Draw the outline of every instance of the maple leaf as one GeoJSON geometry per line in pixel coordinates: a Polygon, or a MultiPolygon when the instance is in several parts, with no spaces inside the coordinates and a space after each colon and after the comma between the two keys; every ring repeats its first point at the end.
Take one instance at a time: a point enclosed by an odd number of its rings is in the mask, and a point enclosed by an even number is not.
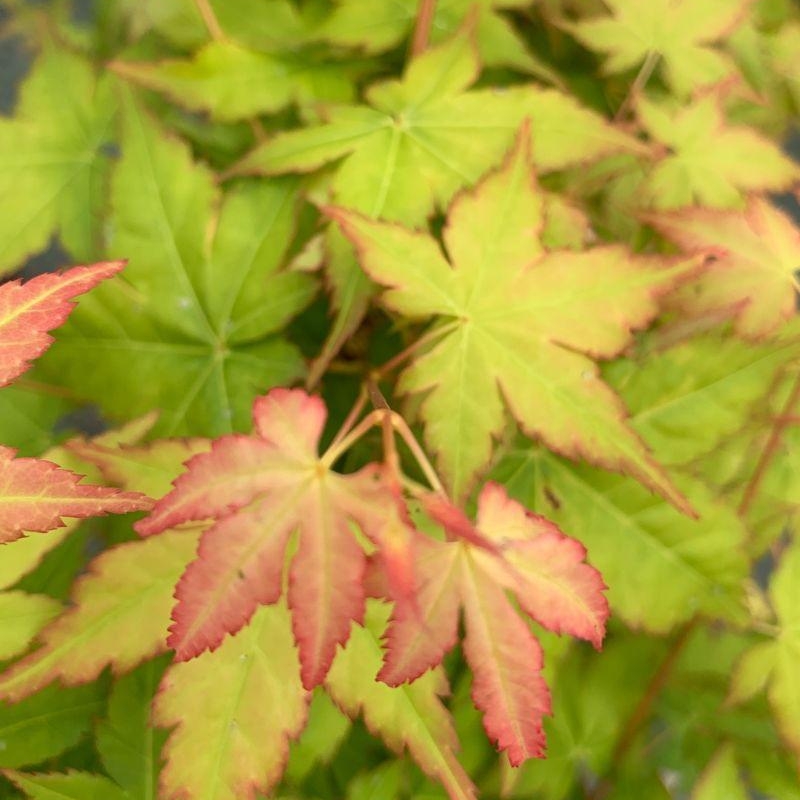
{"type": "Polygon", "coordinates": [[[637,105],[639,117],[650,135],[671,149],[657,163],[646,182],[646,192],[652,206],[663,210],[690,205],[694,202],[710,207],[737,208],[743,205],[742,191],[780,191],[788,189],[800,179],[800,167],[784,154],[777,145],[748,127],[728,125],[725,118],[721,93],[704,95],[690,105],[673,109],[641,98],[637,105]]]}
{"type": "MultiPolygon", "coordinates": [[[[342,160],[330,185],[331,200],[374,217],[420,225],[438,207],[443,207],[459,189],[472,184],[502,158],[523,118],[532,120],[532,145],[535,163],[543,170],[558,169],[622,150],[641,151],[641,145],[562,93],[533,86],[513,87],[499,91],[469,88],[479,76],[480,64],[468,24],[466,29],[411,61],[401,80],[378,83],[366,90],[369,104],[328,107],[326,123],[275,135],[246,155],[232,173],[271,175],[313,171],[332,161],[342,160]]],[[[350,246],[333,226],[326,235],[327,270],[338,315],[317,369],[311,373],[315,377],[360,322],[372,291],[358,266],[350,246]]]]}
{"type": "Polygon", "coordinates": [[[292,103],[305,104],[320,102],[349,102],[354,91],[343,69],[335,64],[315,63],[308,53],[268,53],[254,51],[228,41],[212,41],[201,48],[189,59],[169,59],[158,62],[114,62],[109,66],[121,77],[147,88],[162,92],[175,102],[189,109],[209,111],[214,118],[223,121],[234,121],[280,110],[292,103]]]}
{"type": "Polygon", "coordinates": [[[61,608],[60,602],[46,595],[30,594],[20,591],[0,592],[0,644],[0,660],[8,660],[26,650],[31,641],[43,626],[60,612],[61,608]]]}
{"type": "Polygon", "coordinates": [[[439,496],[429,495],[422,504],[430,517],[444,528],[450,540],[442,542],[421,536],[416,539],[414,563],[417,576],[417,590],[411,598],[399,595],[388,631],[386,662],[378,677],[393,686],[415,678],[439,662],[457,641],[459,608],[464,608],[466,632],[463,651],[474,676],[472,699],[484,715],[484,726],[489,736],[516,767],[528,758],[544,756],[543,716],[550,713],[550,695],[541,673],[543,655],[539,644],[506,596],[506,590],[514,594],[524,612],[548,629],[589,639],[599,649],[609,610],[602,592],[605,587],[598,572],[583,562],[586,552],[580,543],[565,536],[553,523],[531,514],[508,496],[498,484],[488,484],[479,495],[477,520],[474,526],[456,507],[439,496]]]}
{"type": "Polygon", "coordinates": [[[751,796],[749,791],[742,780],[732,745],[728,744],[719,748],[698,779],[693,788],[691,800],[747,800],[751,796]]]}
{"type": "Polygon", "coordinates": [[[564,27],[591,49],[608,55],[603,68],[609,73],[617,73],[636,67],[649,57],[658,56],[663,60],[666,80],[677,94],[685,96],[698,87],[718,82],[738,73],[736,67],[729,56],[712,45],[731,33],[744,18],[750,0],[652,0],[644,4],[634,0],[604,0],[612,15],[585,19],[573,24],[563,23],[564,27]]]}
{"type": "Polygon", "coordinates": [[[633,628],[664,634],[699,613],[740,623],[745,619],[742,593],[747,574],[747,562],[743,547],[747,534],[740,517],[699,481],[678,483],[699,513],[699,519],[691,519],[660,498],[652,495],[630,479],[581,465],[571,464],[540,447],[521,447],[503,460],[492,473],[493,479],[502,480],[511,495],[529,507],[553,519],[562,529],[572,531],[591,554],[592,560],[608,585],[608,598],[614,615],[633,628]],[[643,594],[656,584],[661,590],[646,603],[642,602],[643,594]]]}
{"type": "Polygon", "coordinates": [[[748,428],[777,379],[800,355],[800,338],[796,334],[758,344],[730,336],[726,329],[717,329],[667,347],[660,339],[658,332],[644,342],[641,352],[633,352],[607,366],[603,376],[623,398],[630,411],[630,424],[652,447],[657,459],[665,465],[684,465],[712,453],[738,432],[748,428]]]}
{"type": "Polygon", "coordinates": [[[86,800],[86,798],[101,798],[105,800],[125,800],[128,796],[125,792],[105,776],[75,771],[64,773],[25,773],[13,770],[3,770],[3,775],[7,778],[31,800],[52,800],[57,797],[61,800],[86,800]]]}
{"type": "Polygon", "coordinates": [[[80,484],[81,476],[42,459],[14,458],[14,450],[0,446],[0,542],[9,542],[24,536],[26,532],[46,532],[63,525],[62,516],[79,518],[149,509],[153,502],[145,495],[104,487],[80,484]]]}
{"type": "Polygon", "coordinates": [[[187,463],[187,472],[176,480],[174,490],[156,504],[151,515],[135,525],[138,533],[148,536],[190,520],[213,520],[201,539],[197,558],[188,568],[178,584],[169,643],[182,661],[219,646],[225,635],[241,629],[259,605],[275,603],[282,594],[284,556],[290,535],[299,531],[299,545],[290,569],[288,594],[306,689],[319,684],[327,673],[337,645],[347,641],[352,620],[362,620],[364,604],[362,580],[367,557],[349,527],[354,520],[368,535],[379,536],[393,500],[379,481],[379,471],[373,464],[350,476],[331,472],[329,463],[316,453],[327,415],[323,401],[300,390],[275,389],[254,402],[253,415],[256,432],[253,436],[232,435],[215,440],[210,453],[195,456],[187,463]]]}
{"type": "Polygon", "coordinates": [[[52,234],[58,232],[65,247],[76,260],[90,259],[95,253],[101,227],[99,208],[104,197],[109,157],[102,149],[109,135],[115,106],[106,83],[97,84],[86,61],[46,41],[28,79],[23,83],[14,118],[0,118],[0,275],[18,267],[27,255],[45,248],[52,234]]]}
{"type": "Polygon", "coordinates": [[[77,396],[94,401],[109,414],[126,419],[158,408],[162,412],[155,430],[159,435],[228,433],[246,423],[253,396],[275,385],[290,382],[302,374],[304,366],[298,350],[277,334],[283,326],[309,302],[316,288],[310,276],[280,270],[296,224],[297,180],[290,178],[268,182],[241,181],[222,196],[209,169],[193,161],[186,145],[170,137],[122,90],[122,156],[114,171],[112,185],[112,250],[129,258],[124,280],[103,285],[88,297],[61,332],[58,344],[41,363],[42,372],[51,383],[69,387],[77,396]]]}
{"type": "Polygon", "coordinates": [[[170,608],[175,585],[196,550],[199,530],[170,531],[148,540],[128,542],[106,551],[90,563],[88,572],[77,580],[73,592],[73,604],[43,630],[39,636],[41,646],[0,675],[0,696],[13,702],[32,694],[58,678],[65,686],[86,683],[96,678],[107,665],[118,674],[165,650],[170,608]]]}
{"type": "Polygon", "coordinates": [[[96,726],[95,745],[106,772],[124,789],[131,800],[154,800],[158,794],[157,786],[161,763],[160,753],[167,738],[166,731],[154,729],[151,717],[151,704],[166,667],[171,658],[163,656],[144,663],[131,672],[116,680],[109,696],[106,715],[96,726]]]}
{"type": "MultiPolygon", "coordinates": [[[[501,11],[526,8],[532,0],[480,0],[476,3],[469,0],[456,0],[448,3],[437,3],[431,29],[432,40],[437,43],[457,29],[470,12],[479,14],[476,25],[476,42],[482,62],[488,67],[509,66],[550,80],[554,78],[552,70],[529,52],[524,41],[501,11]]],[[[330,15],[321,25],[316,35],[334,44],[356,47],[370,53],[380,52],[394,47],[412,30],[420,7],[416,0],[339,0],[330,15]]]]}
{"type": "Polygon", "coordinates": [[[52,343],[53,339],[47,332],[64,323],[74,308],[72,300],[123,269],[124,263],[119,261],[76,267],[61,274],[42,274],[24,283],[18,280],[0,284],[0,387],[8,384],[28,369],[31,361],[41,355],[52,343]]]}
{"type": "Polygon", "coordinates": [[[440,697],[448,693],[447,679],[441,669],[433,669],[410,683],[393,688],[373,678],[380,670],[383,653],[380,640],[389,616],[389,605],[373,599],[368,601],[363,626],[355,626],[345,647],[338,653],[325,680],[325,688],[335,702],[353,719],[361,714],[368,729],[374,734],[380,735],[388,747],[399,754],[406,749],[423,771],[443,785],[452,800],[474,800],[477,791],[455,755],[459,748],[458,738],[450,715],[440,697]]]}
{"type": "Polygon", "coordinates": [[[800,753],[800,688],[797,670],[797,660],[800,653],[800,618],[798,596],[800,584],[800,546],[795,542],[784,551],[777,569],[770,579],[769,599],[777,619],[778,631],[773,639],[760,642],[745,652],[736,666],[732,680],[729,698],[730,702],[744,702],[765,689],[780,733],[795,754],[800,753]]]}
{"type": "Polygon", "coordinates": [[[225,641],[218,649],[192,661],[173,664],[166,672],[154,702],[153,719],[161,727],[175,727],[162,752],[166,762],[161,774],[160,789],[164,799],[212,797],[216,800],[253,800],[257,792],[267,792],[281,776],[288,753],[288,742],[299,734],[305,724],[309,696],[300,683],[298,656],[293,643],[289,615],[283,604],[259,608],[247,626],[225,641]]]}
{"type": "Polygon", "coordinates": [[[357,247],[362,265],[371,278],[389,289],[383,295],[385,306],[410,318],[439,317],[440,340],[404,371],[398,387],[406,393],[426,393],[421,409],[426,438],[457,498],[465,496],[476,474],[490,461],[493,437],[499,436],[505,423],[504,401],[527,434],[541,438],[552,450],[632,475],[685,510],[691,509],[650,455],[645,445],[624,422],[625,410],[619,398],[605,385],[591,356],[610,359],[630,342],[632,329],[645,326],[657,313],[655,298],[694,263],[635,256],[620,246],[601,246],[587,252],[545,252],[541,243],[542,199],[531,170],[527,129],[523,128],[502,169],[486,177],[473,192],[463,194],[452,203],[443,236],[450,264],[430,235],[371,220],[353,211],[337,208],[327,210],[357,247]]]}
{"type": "Polygon", "coordinates": [[[676,302],[688,313],[700,315],[727,312],[736,317],[736,331],[744,337],[756,339],[775,333],[783,323],[794,315],[797,282],[795,273],[800,263],[800,231],[791,219],[764,198],[752,197],[744,211],[720,211],[697,207],[679,211],[645,215],[645,219],[666,237],[688,252],[706,251],[716,255],[716,259],[698,279],[676,296],[676,302]]]}

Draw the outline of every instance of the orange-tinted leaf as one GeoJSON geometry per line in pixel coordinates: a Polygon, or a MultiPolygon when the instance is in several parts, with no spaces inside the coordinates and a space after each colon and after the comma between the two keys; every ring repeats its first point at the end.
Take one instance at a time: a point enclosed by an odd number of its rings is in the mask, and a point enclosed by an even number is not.
{"type": "Polygon", "coordinates": [[[717,258],[696,282],[678,295],[678,301],[690,312],[700,314],[727,312],[735,314],[737,331],[742,335],[751,338],[760,338],[775,332],[782,323],[794,315],[797,280],[794,275],[800,266],[800,230],[787,215],[778,210],[765,199],[754,196],[745,211],[718,211],[698,207],[674,212],[649,215],[645,218],[668,238],[688,252],[705,251],[714,253],[717,258]]]}
{"type": "Polygon", "coordinates": [[[118,261],[75,267],[62,274],[43,274],[23,283],[17,280],[0,285],[0,386],[6,385],[28,369],[31,361],[39,356],[49,347],[53,340],[47,332],[63,324],[74,307],[73,298],[90,290],[101,281],[119,272],[124,267],[124,262],[118,261]]]}
{"type": "Polygon", "coordinates": [[[175,583],[195,552],[198,535],[196,531],[170,531],[153,539],[122,544],[98,556],[75,585],[71,606],[39,634],[41,646],[14,665],[0,677],[0,698],[16,701],[30,695],[56,679],[67,685],[81,684],[95,679],[107,665],[118,673],[131,669],[139,663],[165,650],[169,615],[175,583]]]}
{"type": "Polygon", "coordinates": [[[415,678],[439,662],[457,640],[459,608],[464,610],[466,630],[464,652],[474,676],[473,700],[483,713],[486,732],[508,756],[513,765],[544,754],[543,716],[550,713],[550,695],[541,674],[543,653],[537,641],[506,595],[506,590],[514,594],[524,612],[548,629],[590,639],[598,648],[604,634],[608,610],[599,573],[583,561],[586,552],[580,543],[565,536],[551,522],[529,513],[495,484],[488,484],[480,494],[477,521],[474,525],[456,508],[440,496],[429,495],[424,504],[428,515],[445,529],[449,540],[439,541],[419,535],[416,542],[417,591],[412,603],[406,596],[395,597],[395,610],[387,635],[387,656],[379,677],[393,686],[415,678]]]}
{"type": "Polygon", "coordinates": [[[290,567],[288,596],[302,667],[303,684],[309,689],[321,682],[328,670],[337,645],[346,642],[352,620],[362,620],[364,604],[363,576],[367,557],[349,527],[355,521],[369,536],[378,537],[393,499],[379,482],[379,471],[371,465],[352,475],[338,475],[316,453],[327,413],[323,401],[300,390],[276,389],[254,403],[254,436],[228,436],[215,441],[210,452],[193,457],[171,493],[157,503],[150,517],[137,524],[138,532],[147,536],[189,520],[212,520],[200,542],[198,557],[188,568],[178,585],[170,641],[181,661],[220,645],[226,633],[236,633],[250,618],[259,604],[272,604],[281,596],[284,556],[290,535],[299,533],[299,545],[290,567]]]}
{"type": "Polygon", "coordinates": [[[393,311],[414,319],[440,318],[440,337],[403,372],[399,386],[402,391],[423,395],[421,409],[428,446],[437,453],[442,470],[457,500],[465,496],[492,456],[493,442],[503,431],[506,407],[525,431],[559,453],[631,475],[689,513],[692,509],[626,422],[624,404],[602,380],[593,358],[610,358],[619,354],[632,339],[632,331],[646,326],[658,311],[657,297],[696,266],[696,261],[637,256],[620,246],[602,246],[586,252],[560,251],[546,253],[541,240],[544,196],[532,173],[527,129],[524,125],[515,145],[501,169],[485,177],[475,190],[459,195],[450,207],[443,235],[449,262],[433,237],[340,208],[327,210],[357,247],[362,266],[371,277],[386,288],[384,303],[393,311]]]}
{"type": "Polygon", "coordinates": [[[22,537],[26,531],[44,532],[63,526],[62,516],[79,518],[149,509],[153,502],[144,495],[110,488],[79,484],[82,476],[60,468],[51,462],[30,458],[14,458],[14,450],[0,446],[0,542],[8,542],[22,537]]]}

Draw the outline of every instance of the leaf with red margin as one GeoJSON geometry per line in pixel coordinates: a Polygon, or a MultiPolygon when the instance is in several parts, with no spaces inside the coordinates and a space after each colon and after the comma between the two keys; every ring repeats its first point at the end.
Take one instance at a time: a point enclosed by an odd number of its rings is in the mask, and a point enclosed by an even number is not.
{"type": "Polygon", "coordinates": [[[87,683],[95,679],[107,665],[116,673],[125,672],[145,660],[166,650],[167,631],[175,584],[195,552],[199,531],[168,531],[150,540],[127,542],[103,553],[90,564],[88,572],[77,580],[72,597],[73,605],[43,630],[39,636],[41,646],[16,663],[0,676],[0,698],[15,702],[32,694],[58,678],[65,686],[87,683]]]}
{"type": "Polygon", "coordinates": [[[28,369],[31,361],[45,352],[54,340],[47,332],[64,323],[75,306],[73,299],[91,289],[103,280],[114,275],[124,267],[124,261],[115,261],[75,267],[61,274],[42,274],[24,283],[17,280],[0,285],[0,387],[7,385],[28,369]]]}
{"type": "Polygon", "coordinates": [[[395,598],[395,609],[387,634],[387,655],[378,678],[393,686],[413,680],[440,661],[457,642],[459,609],[463,607],[466,630],[464,652],[474,676],[472,694],[476,707],[483,712],[486,732],[516,767],[528,758],[544,756],[545,742],[541,719],[550,712],[550,694],[542,676],[542,648],[506,595],[507,591],[514,595],[523,611],[545,628],[587,639],[600,648],[609,611],[600,574],[583,561],[586,551],[580,543],[564,535],[554,524],[527,511],[496,484],[488,484],[479,495],[477,522],[473,525],[458,508],[439,495],[428,495],[423,504],[428,515],[446,530],[447,542],[419,536],[416,543],[417,590],[413,602],[401,595],[395,598]]]}
{"type": "Polygon", "coordinates": [[[389,748],[400,754],[406,749],[424,772],[441,783],[452,800],[475,800],[476,791],[468,775],[456,757],[459,744],[452,718],[440,698],[450,691],[442,669],[432,670],[411,683],[396,687],[390,687],[374,678],[380,667],[382,655],[380,638],[385,629],[389,611],[387,604],[370,599],[367,606],[364,626],[355,626],[346,647],[338,653],[325,682],[325,688],[336,704],[353,719],[361,714],[369,731],[381,737],[389,748]]]}
{"type": "Polygon", "coordinates": [[[718,257],[696,282],[677,294],[676,299],[687,312],[703,315],[728,311],[736,317],[736,330],[742,336],[753,339],[762,338],[776,332],[785,321],[794,316],[797,281],[795,274],[800,266],[800,230],[787,215],[777,209],[765,198],[753,197],[744,211],[721,211],[697,207],[679,211],[645,215],[644,219],[666,237],[687,252],[712,252],[718,257]]]}
{"type": "Polygon", "coordinates": [[[157,503],[150,516],[135,525],[141,535],[150,535],[190,520],[212,520],[201,539],[197,558],[188,568],[178,584],[169,643],[181,662],[220,645],[226,634],[240,630],[260,604],[274,604],[282,594],[285,553],[290,537],[297,531],[300,542],[290,568],[288,597],[302,668],[303,685],[310,690],[324,679],[338,645],[347,641],[352,620],[363,619],[365,554],[350,528],[355,521],[368,536],[378,537],[394,501],[382,484],[378,467],[371,465],[352,475],[339,475],[316,453],[328,411],[321,399],[299,390],[276,389],[254,401],[255,434],[226,436],[215,441],[210,452],[193,457],[171,493],[157,503]]]}
{"type": "Polygon", "coordinates": [[[123,513],[149,509],[153,502],[143,494],[132,492],[123,492],[117,489],[80,484],[82,476],[44,460],[29,458],[14,458],[15,450],[0,446],[0,543],[11,542],[24,536],[27,531],[44,533],[64,525],[62,517],[82,518],[112,513],[123,513]]]}
{"type": "Polygon", "coordinates": [[[213,798],[217,800],[253,800],[258,792],[267,792],[281,778],[288,754],[289,741],[297,736],[305,725],[310,696],[300,684],[298,659],[285,604],[259,608],[246,627],[226,639],[218,649],[188,662],[175,663],[166,672],[154,702],[154,721],[161,727],[175,727],[163,750],[166,763],[161,774],[159,797],[168,800],[183,798],[213,798]]]}
{"type": "Polygon", "coordinates": [[[544,195],[533,177],[528,128],[524,125],[501,170],[487,175],[474,190],[461,195],[451,205],[443,235],[449,262],[433,237],[340,208],[327,209],[357,248],[363,269],[386,289],[383,302],[393,311],[414,319],[436,318],[445,323],[435,344],[415,359],[400,377],[400,390],[424,396],[421,407],[427,444],[435,453],[454,496],[460,501],[492,457],[493,439],[499,437],[506,423],[505,407],[529,435],[540,437],[551,450],[633,476],[689,514],[692,508],[626,421],[623,402],[602,380],[594,358],[614,358],[631,342],[633,330],[646,326],[658,313],[656,298],[697,267],[699,260],[637,256],[620,246],[601,246],[585,252],[559,251],[547,253],[541,241],[544,195]]]}

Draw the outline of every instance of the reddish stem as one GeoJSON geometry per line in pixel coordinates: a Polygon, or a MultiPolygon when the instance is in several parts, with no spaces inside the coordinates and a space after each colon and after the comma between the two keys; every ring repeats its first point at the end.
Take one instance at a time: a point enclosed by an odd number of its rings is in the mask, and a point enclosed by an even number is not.
{"type": "Polygon", "coordinates": [[[417,56],[426,50],[429,42],[430,34],[436,8],[436,0],[420,0],[411,45],[411,53],[412,57],[417,56]]]}

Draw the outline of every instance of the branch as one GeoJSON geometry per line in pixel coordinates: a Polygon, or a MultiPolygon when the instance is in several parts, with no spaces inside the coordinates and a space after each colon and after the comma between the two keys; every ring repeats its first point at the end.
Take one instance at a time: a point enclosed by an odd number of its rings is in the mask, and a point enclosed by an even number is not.
{"type": "Polygon", "coordinates": [[[778,451],[785,429],[793,424],[795,419],[795,407],[800,397],[800,376],[799,374],[781,412],[775,420],[768,440],[760,456],[752,476],[744,491],[738,510],[740,515],[744,516],[749,510],[755,498],[768,468],[778,451]]]}

